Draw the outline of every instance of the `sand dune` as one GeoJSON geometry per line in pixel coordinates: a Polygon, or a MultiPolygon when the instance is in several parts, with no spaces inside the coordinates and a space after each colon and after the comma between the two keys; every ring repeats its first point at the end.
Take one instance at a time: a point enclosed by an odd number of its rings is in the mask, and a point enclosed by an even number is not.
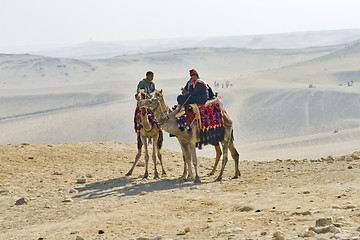
{"type": "MultiPolygon", "coordinates": [[[[134,93],[137,82],[142,79],[145,72],[150,69],[154,71],[157,87],[164,90],[165,98],[170,106],[176,104],[176,96],[188,77],[187,69],[196,68],[200,74],[222,97],[224,104],[234,121],[236,144],[240,150],[242,159],[259,160],[273,160],[277,158],[305,158],[310,155],[315,158],[333,154],[343,154],[357,150],[359,113],[355,110],[359,107],[358,59],[360,55],[359,44],[353,43],[344,45],[315,47],[303,49],[259,49],[213,48],[183,49],[163,52],[117,57],[101,60],[76,60],[27,55],[0,55],[0,144],[18,144],[22,142],[39,143],[58,143],[80,141],[99,141],[111,139],[126,142],[135,142],[136,136],[132,128],[132,118],[135,105],[134,93]],[[228,81],[233,85],[229,88],[214,88],[214,80],[223,85],[228,81]],[[308,88],[311,83],[316,88],[308,88]],[[283,140],[289,142],[279,144],[283,140]],[[347,85],[351,81],[352,86],[347,85]]],[[[176,140],[166,135],[164,146],[174,150],[181,151],[176,140]]],[[[198,153],[204,156],[214,156],[213,148],[208,147],[198,153]]]]}
{"type": "Polygon", "coordinates": [[[94,42],[89,42],[73,45],[53,48],[30,52],[30,53],[54,57],[66,58],[89,59],[104,59],[122,55],[147,54],[153,52],[168,51],[177,48],[206,48],[210,47],[221,48],[237,48],[260,49],[283,49],[304,48],[320,46],[339,45],[346,44],[360,39],[360,29],[349,29],[347,30],[317,31],[274,34],[259,35],[239,36],[209,37],[186,38],[170,39],[153,39],[132,41],[94,42]]]}

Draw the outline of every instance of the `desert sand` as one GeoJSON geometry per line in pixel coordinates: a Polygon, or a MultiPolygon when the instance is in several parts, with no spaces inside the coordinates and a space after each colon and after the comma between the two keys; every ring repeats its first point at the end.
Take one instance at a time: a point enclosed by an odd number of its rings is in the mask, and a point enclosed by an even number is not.
{"type": "Polygon", "coordinates": [[[214,182],[216,176],[207,176],[211,169],[214,159],[201,157],[199,172],[203,183],[197,184],[180,180],[183,165],[180,153],[167,150],[162,151],[167,176],[152,180],[153,166],[150,162],[150,179],[141,179],[144,172],[143,163],[136,167],[132,177],[125,177],[125,173],[129,170],[136,154],[136,145],[111,141],[91,142],[35,145],[25,144],[0,146],[0,239],[93,239],[302,239],[306,236],[311,236],[305,239],[360,239],[360,171],[359,152],[339,157],[327,157],[320,159],[287,159],[268,162],[241,161],[240,167],[242,176],[238,179],[231,179],[234,173],[233,161],[229,160],[222,182],[214,182]],[[76,183],[83,175],[86,183],[76,183]],[[17,200],[25,198],[23,202],[17,200]]]}
{"type": "Polygon", "coordinates": [[[109,51],[104,51],[103,44],[55,49],[43,52],[46,56],[26,54],[0,54],[0,239],[155,239],[302,239],[359,239],[360,215],[359,167],[360,115],[360,47],[358,30],[357,31],[291,33],[282,35],[218,38],[199,41],[195,46],[192,41],[144,42],[141,48],[128,48],[141,42],[132,42],[123,49],[115,44],[109,51]],[[240,154],[241,178],[233,179],[233,160],[229,160],[222,182],[214,182],[217,176],[208,176],[214,161],[214,149],[209,146],[198,152],[202,184],[180,181],[183,167],[179,144],[176,139],[164,134],[163,158],[167,174],[159,179],[141,179],[145,169],[143,161],[135,170],[132,177],[124,177],[134,161],[136,150],[136,135],[133,128],[133,115],[136,103],[134,96],[137,84],[149,69],[154,71],[156,87],[163,90],[165,99],[170,107],[176,103],[176,97],[189,77],[188,69],[196,68],[201,76],[222,98],[223,103],[234,124],[235,145],[240,154]]]}

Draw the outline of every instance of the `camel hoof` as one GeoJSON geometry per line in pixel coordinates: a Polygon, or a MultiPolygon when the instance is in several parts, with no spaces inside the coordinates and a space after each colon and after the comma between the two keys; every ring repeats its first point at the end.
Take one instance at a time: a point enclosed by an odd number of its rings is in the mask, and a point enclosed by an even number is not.
{"type": "Polygon", "coordinates": [[[218,182],[216,181],[221,181],[222,179],[222,177],[220,175],[218,178],[217,177],[215,181],[218,182]]]}
{"type": "Polygon", "coordinates": [[[240,176],[236,176],[232,177],[232,179],[238,179],[239,177],[240,176]]]}
{"type": "Polygon", "coordinates": [[[209,174],[208,172],[208,176],[210,176],[214,175],[214,172],[210,172],[209,174]]]}
{"type": "Polygon", "coordinates": [[[200,184],[201,182],[200,178],[198,177],[197,176],[194,182],[196,184],[200,184]]]}
{"type": "Polygon", "coordinates": [[[131,176],[132,175],[132,171],[130,171],[124,176],[131,176]]]}
{"type": "Polygon", "coordinates": [[[143,177],[143,179],[148,179],[148,174],[145,174],[143,177]]]}
{"type": "Polygon", "coordinates": [[[163,171],[162,174],[164,176],[166,176],[167,175],[165,171],[163,171]]]}
{"type": "Polygon", "coordinates": [[[154,179],[159,179],[160,178],[158,174],[156,174],[155,176],[154,174],[154,179]]]}

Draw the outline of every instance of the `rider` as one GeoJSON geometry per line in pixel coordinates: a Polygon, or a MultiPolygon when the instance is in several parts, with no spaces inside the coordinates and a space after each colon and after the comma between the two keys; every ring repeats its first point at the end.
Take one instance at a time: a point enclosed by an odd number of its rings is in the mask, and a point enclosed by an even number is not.
{"type": "Polygon", "coordinates": [[[206,102],[209,98],[209,88],[205,81],[201,80],[196,70],[194,69],[190,69],[192,70],[189,70],[191,78],[187,83],[185,87],[185,88],[180,89],[182,90],[182,95],[179,95],[177,98],[178,105],[175,111],[180,111],[180,112],[176,114],[176,117],[181,117],[185,112],[184,106],[191,104],[198,104],[202,105],[206,103],[206,102]],[[181,107],[181,111],[180,110],[181,107]]]}
{"type": "Polygon", "coordinates": [[[152,71],[148,71],[146,74],[146,78],[145,78],[138,83],[137,88],[137,93],[140,89],[144,89],[148,91],[149,92],[154,92],[155,90],[155,83],[153,82],[154,74],[152,71]]]}

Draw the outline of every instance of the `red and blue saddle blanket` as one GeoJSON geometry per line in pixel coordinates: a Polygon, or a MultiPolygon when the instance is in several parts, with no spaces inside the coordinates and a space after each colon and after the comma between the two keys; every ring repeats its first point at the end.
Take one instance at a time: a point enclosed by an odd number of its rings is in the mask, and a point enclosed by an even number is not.
{"type": "MultiPolygon", "coordinates": [[[[134,121],[134,127],[135,131],[138,136],[140,135],[140,129],[143,128],[142,122],[141,119],[141,115],[142,113],[138,106],[137,106],[135,110],[134,121]]],[[[146,116],[147,114],[150,123],[154,126],[154,125],[158,127],[159,129],[159,133],[162,134],[162,130],[160,129],[159,124],[155,117],[153,115],[151,110],[147,109],[146,112],[146,116]]]]}
{"type": "MultiPolygon", "coordinates": [[[[204,105],[197,105],[199,109],[200,113],[201,124],[200,135],[200,142],[196,145],[201,149],[201,145],[208,145],[206,144],[217,145],[224,140],[225,131],[224,126],[224,119],[221,112],[220,105],[216,98],[212,100],[208,100],[204,105]]],[[[194,121],[195,115],[191,107],[186,105],[185,110],[186,114],[181,117],[177,119],[178,125],[180,130],[186,130],[192,137],[192,132],[191,123],[194,121]]]]}

